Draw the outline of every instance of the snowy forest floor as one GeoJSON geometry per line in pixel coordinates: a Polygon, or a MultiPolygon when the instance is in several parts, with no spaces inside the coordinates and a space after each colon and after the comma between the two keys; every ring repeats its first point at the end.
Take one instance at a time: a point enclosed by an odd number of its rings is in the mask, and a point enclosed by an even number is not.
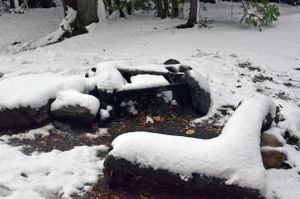
{"type": "MultiPolygon", "coordinates": [[[[204,15],[214,20],[212,29],[200,29],[196,27],[192,29],[178,30],[173,27],[186,21],[172,18],[163,20],[152,17],[138,14],[127,19],[109,20],[102,24],[93,24],[88,27],[89,33],[69,39],[57,44],[29,51],[19,52],[12,44],[37,39],[57,29],[63,15],[62,8],[40,9],[32,9],[22,15],[16,14],[3,14],[0,18],[0,72],[5,74],[2,79],[29,74],[55,73],[67,76],[72,75],[84,76],[85,72],[100,62],[124,60],[137,64],[154,64],[161,63],[170,58],[178,59],[181,63],[191,66],[206,76],[211,86],[213,104],[207,116],[203,118],[197,118],[190,115],[184,115],[185,120],[197,122],[206,122],[210,124],[218,131],[222,128],[241,100],[247,99],[255,94],[260,93],[271,97],[277,105],[283,106],[281,112],[286,120],[278,125],[283,131],[287,130],[296,136],[300,137],[300,44],[299,40],[300,26],[300,7],[281,6],[282,15],[278,23],[266,28],[261,32],[238,23],[237,12],[231,21],[229,4],[217,7],[207,4],[207,11],[203,11],[204,15]]],[[[70,155],[76,159],[86,155],[84,149],[91,155],[95,152],[96,148],[85,149],[74,148],[81,151],[77,156],[72,153],[74,146],[108,144],[114,136],[106,138],[86,138],[55,132],[50,136],[46,133],[50,131],[48,127],[45,134],[32,132],[28,137],[21,139],[12,136],[0,137],[0,156],[11,160],[12,165],[25,158],[19,154],[10,157],[8,154],[19,152],[23,149],[7,147],[10,139],[16,146],[30,146],[26,153],[34,155],[37,173],[39,173],[39,161],[51,160],[56,161],[52,154],[59,154],[62,162],[66,155],[70,155]],[[39,149],[40,146],[47,146],[48,141],[55,143],[67,136],[67,141],[59,144],[55,148],[65,151],[70,150],[70,154],[66,154],[52,151],[54,147],[39,149]],[[47,153],[36,153],[41,150],[47,153]]],[[[69,170],[77,175],[76,170],[90,168],[88,175],[96,175],[96,179],[80,178],[80,173],[76,180],[81,179],[82,183],[76,184],[65,183],[60,181],[59,188],[51,186],[52,178],[38,186],[33,185],[26,188],[34,190],[44,196],[55,197],[57,193],[49,193],[53,188],[56,192],[68,194],[76,187],[95,184],[100,178],[100,183],[85,197],[94,196],[101,193],[106,197],[133,198],[128,195],[118,192],[109,192],[101,180],[101,162],[90,157],[76,164],[70,160],[66,163],[69,170]],[[92,166],[99,163],[99,167],[92,166]]],[[[296,198],[300,196],[300,152],[286,143],[284,147],[288,152],[289,161],[296,167],[288,171],[274,170],[269,171],[266,197],[270,198],[277,197],[281,199],[296,198]]],[[[21,188],[24,178],[12,185],[19,193],[15,193],[14,198],[28,194],[21,188]]],[[[0,163],[0,175],[6,172],[14,172],[14,167],[0,163]]],[[[0,197],[9,195],[12,191],[0,184],[0,197]]],[[[60,177],[70,181],[74,180],[69,173],[63,170],[60,177]]],[[[138,194],[134,197],[150,198],[149,192],[143,195],[138,194]]],[[[29,160],[24,162],[24,166],[32,164],[29,160]]],[[[164,194],[155,197],[166,198],[164,194]]],[[[32,192],[26,196],[33,198],[32,192]]],[[[183,123],[179,128],[190,124],[183,123]]],[[[111,124],[111,129],[118,129],[111,124]]],[[[35,181],[41,179],[37,175],[35,181]]],[[[128,131],[134,129],[122,129],[128,131]]]]}

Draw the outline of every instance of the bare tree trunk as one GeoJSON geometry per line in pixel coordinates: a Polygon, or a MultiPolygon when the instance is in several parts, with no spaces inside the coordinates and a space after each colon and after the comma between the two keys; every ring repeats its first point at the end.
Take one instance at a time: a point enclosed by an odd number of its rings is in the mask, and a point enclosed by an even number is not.
{"type": "Polygon", "coordinates": [[[189,17],[187,23],[188,24],[196,24],[197,22],[197,12],[198,6],[197,8],[198,2],[198,0],[190,0],[190,6],[189,17]]]}
{"type": "Polygon", "coordinates": [[[179,9],[178,0],[172,0],[172,17],[174,18],[178,17],[179,9]]]}
{"type": "Polygon", "coordinates": [[[114,0],[115,4],[117,7],[119,12],[120,18],[126,18],[126,17],[123,11],[120,0],[114,0]]]}
{"type": "Polygon", "coordinates": [[[132,13],[132,1],[130,0],[128,1],[127,2],[126,6],[127,10],[127,14],[131,15],[132,13]]]}
{"type": "Polygon", "coordinates": [[[158,17],[162,18],[163,14],[163,7],[162,0],[156,0],[155,3],[156,1],[157,15],[158,17]]]}
{"type": "Polygon", "coordinates": [[[76,11],[77,11],[76,19],[75,20],[71,26],[73,29],[73,35],[82,34],[82,33],[86,33],[87,31],[85,27],[86,26],[90,24],[95,22],[99,22],[98,13],[98,9],[97,11],[98,5],[98,0],[63,0],[63,4],[65,16],[67,15],[67,8],[70,7],[76,11]]]}
{"type": "Polygon", "coordinates": [[[169,15],[169,0],[163,0],[163,14],[162,18],[167,18],[169,15]]]}
{"type": "Polygon", "coordinates": [[[180,25],[175,28],[181,29],[186,28],[191,28],[195,26],[193,25],[197,23],[197,16],[198,4],[198,0],[190,0],[190,8],[188,20],[186,24],[180,25]]]}

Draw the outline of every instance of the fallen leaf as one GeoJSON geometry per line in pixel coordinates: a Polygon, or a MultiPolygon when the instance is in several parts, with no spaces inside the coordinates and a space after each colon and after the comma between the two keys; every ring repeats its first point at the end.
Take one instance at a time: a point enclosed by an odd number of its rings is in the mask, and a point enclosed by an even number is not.
{"type": "Polygon", "coordinates": [[[195,130],[193,129],[189,129],[184,133],[187,135],[191,135],[195,134],[195,130]]]}

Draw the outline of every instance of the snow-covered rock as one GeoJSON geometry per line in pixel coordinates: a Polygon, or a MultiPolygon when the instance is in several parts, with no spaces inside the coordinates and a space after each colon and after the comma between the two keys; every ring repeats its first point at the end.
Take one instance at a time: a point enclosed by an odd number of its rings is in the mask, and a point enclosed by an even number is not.
{"type": "Polygon", "coordinates": [[[51,113],[55,119],[62,121],[64,121],[76,124],[81,124],[88,125],[92,124],[95,120],[97,114],[100,107],[100,103],[98,99],[92,95],[84,94],[74,90],[68,90],[58,93],[56,100],[51,104],[51,113]]]}
{"type": "Polygon", "coordinates": [[[100,105],[100,104],[99,100],[95,97],[91,95],[81,93],[77,91],[73,90],[68,90],[58,93],[56,100],[51,104],[51,111],[53,111],[63,108],[61,107],[75,106],[79,106],[84,107],[90,111],[90,114],[95,115],[96,115],[99,109],[100,105]]]}
{"type": "MultiPolygon", "coordinates": [[[[116,160],[126,161],[141,168],[146,168],[155,170],[162,170],[180,176],[181,180],[188,183],[191,186],[196,185],[192,183],[199,180],[204,176],[224,180],[225,185],[234,186],[257,190],[262,194],[265,190],[265,171],[262,160],[260,148],[260,140],[261,128],[264,119],[268,113],[275,114],[275,105],[270,99],[264,96],[259,95],[243,102],[226,124],[221,135],[215,138],[208,140],[201,140],[193,138],[174,136],[145,132],[135,132],[124,134],[116,138],[112,144],[114,149],[108,154],[107,162],[111,157],[116,160]]],[[[211,183],[208,179],[205,183],[211,183]]],[[[104,165],[110,165],[109,162],[104,165]]]]}
{"type": "Polygon", "coordinates": [[[51,101],[55,99],[59,91],[69,89],[74,89],[80,91],[90,90],[94,85],[93,83],[84,78],[77,76],[64,77],[64,76],[51,73],[46,73],[42,74],[36,74],[26,75],[4,79],[0,83],[0,130],[10,129],[27,128],[32,126],[41,125],[49,120],[49,113],[51,101]]]}
{"type": "Polygon", "coordinates": [[[189,85],[193,107],[202,114],[205,115],[209,110],[211,103],[210,87],[208,81],[201,74],[194,70],[187,70],[185,73],[185,78],[188,85],[189,85]]]}
{"type": "Polygon", "coordinates": [[[37,109],[34,109],[29,106],[23,107],[14,108],[10,109],[6,108],[2,108],[0,111],[0,131],[13,130],[19,129],[28,128],[36,126],[40,126],[44,124],[50,120],[50,116],[49,111],[51,102],[49,101],[47,104],[37,109]]]}
{"type": "Polygon", "coordinates": [[[94,73],[94,77],[97,87],[99,90],[103,90],[111,92],[114,90],[118,90],[120,89],[125,85],[126,81],[121,74],[117,68],[118,62],[112,62],[105,62],[101,63],[97,66],[95,71],[94,73]]]}

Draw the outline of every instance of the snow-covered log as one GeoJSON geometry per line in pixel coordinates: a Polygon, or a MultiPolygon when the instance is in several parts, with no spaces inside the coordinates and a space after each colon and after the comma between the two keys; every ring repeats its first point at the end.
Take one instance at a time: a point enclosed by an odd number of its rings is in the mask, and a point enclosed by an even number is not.
{"type": "Polygon", "coordinates": [[[70,7],[68,7],[67,10],[66,15],[60,24],[58,29],[54,32],[51,33],[46,36],[34,41],[21,44],[20,49],[22,51],[29,50],[53,44],[61,41],[68,37],[72,36],[73,32],[73,28],[75,20],[77,15],[77,11],[70,7]]]}
{"type": "Polygon", "coordinates": [[[124,134],[116,138],[112,144],[113,148],[108,155],[105,162],[105,175],[107,180],[113,185],[116,181],[114,175],[123,176],[135,176],[144,177],[156,182],[198,190],[215,192],[220,191],[225,194],[235,194],[238,196],[247,196],[256,198],[265,191],[265,169],[263,165],[260,148],[260,142],[261,130],[265,117],[270,113],[275,115],[275,106],[271,99],[261,95],[258,95],[243,102],[230,119],[224,128],[220,136],[209,140],[202,140],[193,138],[174,136],[145,132],[135,132],[124,134]]]}

